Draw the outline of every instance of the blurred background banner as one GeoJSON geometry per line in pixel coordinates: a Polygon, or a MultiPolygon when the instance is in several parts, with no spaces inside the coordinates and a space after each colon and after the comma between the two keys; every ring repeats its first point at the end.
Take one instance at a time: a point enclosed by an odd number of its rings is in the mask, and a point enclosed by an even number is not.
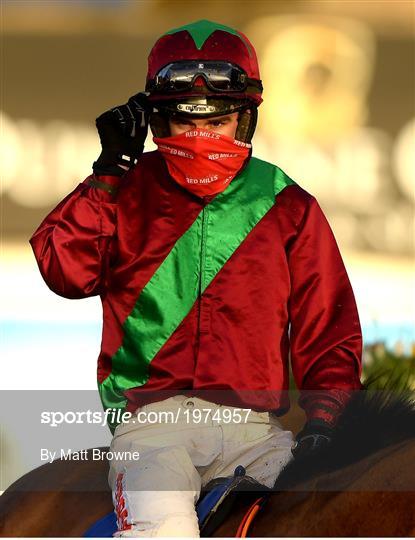
{"type": "MultiPolygon", "coordinates": [[[[259,125],[253,141],[254,155],[276,164],[318,199],[335,233],[357,300],[364,336],[366,373],[375,365],[413,366],[415,334],[414,218],[415,192],[415,22],[414,3],[405,1],[236,1],[182,2],[171,0],[109,1],[1,1],[2,37],[1,139],[0,144],[1,184],[1,333],[0,352],[3,362],[1,388],[6,389],[94,389],[96,385],[96,364],[101,338],[101,305],[97,297],[81,301],[62,299],[46,289],[27,241],[49,211],[91,173],[91,164],[101,152],[94,119],[113,105],[123,103],[144,87],[148,53],[156,39],[164,32],[200,18],[210,19],[244,31],[257,49],[264,88],[264,101],[259,110],[259,125]]],[[[146,150],[155,148],[149,137],[146,150]]],[[[415,385],[412,366],[409,384],[415,385]]],[[[19,464],[15,477],[25,468],[19,464]]]]}

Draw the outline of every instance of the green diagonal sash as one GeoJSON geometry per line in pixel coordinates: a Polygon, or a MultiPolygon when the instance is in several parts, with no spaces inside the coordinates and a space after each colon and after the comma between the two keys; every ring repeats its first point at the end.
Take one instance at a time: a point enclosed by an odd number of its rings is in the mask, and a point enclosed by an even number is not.
{"type": "Polygon", "coordinates": [[[149,364],[188,314],[198,297],[212,281],[254,227],[274,205],[276,195],[287,186],[296,183],[276,166],[252,157],[246,168],[219,194],[200,213],[188,230],[180,237],[141,292],[133,309],[123,325],[124,333],[123,343],[113,357],[111,373],[99,386],[102,401],[105,408],[124,408],[127,403],[122,391],[145,384],[149,377],[149,364]],[[205,256],[202,272],[201,267],[202,239],[205,256]]]}

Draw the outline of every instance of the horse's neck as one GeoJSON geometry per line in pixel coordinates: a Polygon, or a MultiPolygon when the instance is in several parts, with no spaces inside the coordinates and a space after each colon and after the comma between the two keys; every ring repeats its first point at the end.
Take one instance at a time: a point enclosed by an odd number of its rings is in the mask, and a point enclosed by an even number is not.
{"type": "MultiPolygon", "coordinates": [[[[383,491],[405,491],[405,488],[411,480],[410,467],[411,462],[414,463],[415,455],[415,440],[408,440],[383,449],[367,457],[340,470],[324,475],[320,476],[313,481],[314,491],[374,491],[378,492],[383,491]],[[404,462],[408,468],[405,470],[404,462]]],[[[412,489],[415,488],[412,477],[412,489]]]]}
{"type": "Polygon", "coordinates": [[[275,493],[270,499],[267,511],[250,532],[261,536],[259,526],[277,536],[345,536],[350,527],[353,532],[359,519],[366,520],[364,513],[371,507],[375,513],[378,501],[383,498],[393,504],[394,500],[405,492],[412,492],[415,499],[415,476],[412,465],[415,461],[415,440],[411,439],[381,450],[343,469],[327,474],[317,476],[309,481],[298,484],[291,491],[275,493]],[[353,523],[347,521],[353,517],[353,523]],[[314,519],[318,513],[319,519],[314,519]]]}

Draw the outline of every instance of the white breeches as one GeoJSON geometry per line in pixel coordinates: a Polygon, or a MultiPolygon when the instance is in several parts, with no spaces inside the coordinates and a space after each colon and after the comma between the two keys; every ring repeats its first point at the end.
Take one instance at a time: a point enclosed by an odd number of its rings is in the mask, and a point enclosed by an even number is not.
{"type": "Polygon", "coordinates": [[[109,480],[117,513],[119,532],[114,536],[135,538],[144,537],[176,536],[200,537],[195,506],[203,486],[215,477],[232,476],[237,465],[245,467],[246,473],[267,486],[272,487],[283,466],[291,460],[292,432],[284,431],[277,417],[266,412],[246,411],[233,407],[215,404],[199,398],[180,395],[140,407],[135,413],[141,413],[139,421],[120,424],[115,431],[110,450],[119,453],[111,462],[109,480]],[[133,452],[139,452],[131,459],[133,452]]]}

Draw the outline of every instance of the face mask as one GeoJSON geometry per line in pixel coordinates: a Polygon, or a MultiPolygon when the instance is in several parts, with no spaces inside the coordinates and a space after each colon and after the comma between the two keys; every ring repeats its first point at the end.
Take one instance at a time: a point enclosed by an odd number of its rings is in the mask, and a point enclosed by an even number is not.
{"type": "Polygon", "coordinates": [[[164,157],[170,174],[176,182],[195,194],[199,196],[213,195],[224,191],[231,181],[238,173],[251,152],[251,144],[245,143],[224,135],[209,130],[199,129],[194,129],[175,136],[159,138],[154,136],[153,140],[164,157]]]}

